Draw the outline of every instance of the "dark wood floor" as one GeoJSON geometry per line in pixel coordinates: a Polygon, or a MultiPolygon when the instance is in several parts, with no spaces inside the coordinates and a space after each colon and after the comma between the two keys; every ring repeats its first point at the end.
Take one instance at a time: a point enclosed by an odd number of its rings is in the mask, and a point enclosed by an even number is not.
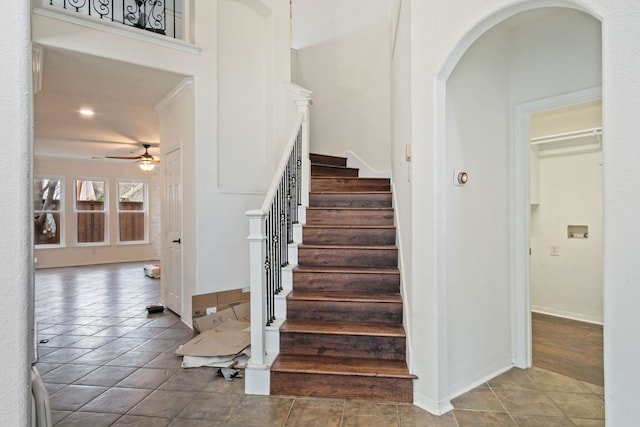
{"type": "Polygon", "coordinates": [[[603,326],[536,313],[532,313],[533,344],[533,366],[565,375],[600,386],[604,386],[603,360],[603,326]]]}

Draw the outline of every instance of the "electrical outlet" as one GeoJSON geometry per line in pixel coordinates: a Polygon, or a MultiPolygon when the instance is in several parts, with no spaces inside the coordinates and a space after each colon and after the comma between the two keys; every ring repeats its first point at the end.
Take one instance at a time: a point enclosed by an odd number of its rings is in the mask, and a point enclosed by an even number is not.
{"type": "Polygon", "coordinates": [[[550,255],[553,256],[559,256],[560,254],[560,249],[558,244],[552,244],[550,248],[550,255]]]}

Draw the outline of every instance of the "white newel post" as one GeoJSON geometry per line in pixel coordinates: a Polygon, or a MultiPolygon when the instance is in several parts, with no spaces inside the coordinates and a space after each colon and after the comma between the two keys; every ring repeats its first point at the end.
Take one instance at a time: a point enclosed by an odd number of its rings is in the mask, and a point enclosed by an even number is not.
{"type": "Polygon", "coordinates": [[[265,317],[266,307],[264,262],[265,258],[265,243],[266,239],[265,230],[265,222],[266,214],[261,210],[252,210],[245,213],[249,220],[249,235],[247,239],[249,240],[250,270],[250,300],[251,332],[251,355],[250,364],[257,367],[265,364],[265,317]]]}
{"type": "Polygon", "coordinates": [[[311,98],[308,97],[304,99],[296,100],[296,104],[299,112],[304,114],[301,126],[302,143],[301,187],[301,205],[303,208],[308,207],[309,203],[310,179],[310,161],[309,138],[309,119],[310,107],[312,103],[311,98]]]}

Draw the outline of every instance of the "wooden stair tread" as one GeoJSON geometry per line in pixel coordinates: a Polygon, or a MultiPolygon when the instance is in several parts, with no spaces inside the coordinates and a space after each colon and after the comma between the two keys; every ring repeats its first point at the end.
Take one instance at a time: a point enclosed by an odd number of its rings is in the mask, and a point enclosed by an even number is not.
{"type": "Polygon", "coordinates": [[[303,273],[331,273],[354,274],[371,274],[369,273],[388,274],[399,275],[400,273],[398,268],[394,267],[385,268],[373,267],[343,267],[321,266],[297,266],[294,271],[297,271],[303,273]]]}
{"type": "Polygon", "coordinates": [[[368,194],[373,195],[388,195],[392,193],[390,190],[353,190],[340,192],[336,191],[324,191],[312,191],[308,194],[313,195],[331,195],[342,196],[351,194],[364,195],[368,194]]]}
{"type": "Polygon", "coordinates": [[[367,207],[335,206],[315,206],[313,207],[307,207],[306,210],[336,210],[355,211],[359,210],[370,211],[386,211],[393,212],[394,208],[392,207],[367,207]]]}
{"type": "Polygon", "coordinates": [[[353,168],[348,166],[331,164],[315,162],[311,163],[311,166],[315,166],[328,167],[338,169],[356,169],[358,168],[353,168]]]}
{"type": "Polygon", "coordinates": [[[391,303],[402,303],[402,298],[400,293],[375,293],[353,292],[344,292],[340,291],[336,292],[324,292],[302,291],[296,291],[294,290],[286,297],[290,300],[304,301],[349,302],[368,302],[391,303]]]}
{"type": "Polygon", "coordinates": [[[298,249],[338,249],[342,250],[347,249],[356,249],[379,250],[393,250],[397,249],[397,245],[346,245],[324,244],[305,244],[303,243],[298,245],[298,249]]]}
{"type": "Polygon", "coordinates": [[[342,163],[346,164],[348,158],[341,156],[337,156],[324,154],[314,153],[310,153],[309,158],[310,156],[310,162],[313,164],[319,163],[323,160],[333,162],[328,164],[334,165],[332,164],[342,164],[342,163]]]}
{"type": "Polygon", "coordinates": [[[413,379],[418,378],[414,375],[409,373],[405,361],[358,358],[330,357],[287,354],[280,354],[270,369],[273,371],[281,372],[343,375],[373,377],[380,377],[413,379]]]}
{"type": "Polygon", "coordinates": [[[350,335],[373,336],[396,337],[406,337],[404,327],[400,324],[363,323],[341,322],[317,322],[301,320],[294,320],[288,319],[281,328],[281,332],[296,333],[312,333],[332,335],[350,335]]]}
{"type": "MultiPolygon", "coordinates": [[[[313,176],[312,179],[325,180],[352,180],[364,182],[365,181],[384,181],[389,182],[391,178],[371,177],[354,177],[332,176],[313,176]]],[[[330,166],[332,165],[327,165],[330,166]]]]}
{"type": "Polygon", "coordinates": [[[325,225],[321,224],[311,224],[309,225],[304,225],[304,228],[315,229],[329,228],[334,229],[395,229],[395,225],[387,225],[383,224],[377,225],[349,225],[329,224],[325,225]]]}

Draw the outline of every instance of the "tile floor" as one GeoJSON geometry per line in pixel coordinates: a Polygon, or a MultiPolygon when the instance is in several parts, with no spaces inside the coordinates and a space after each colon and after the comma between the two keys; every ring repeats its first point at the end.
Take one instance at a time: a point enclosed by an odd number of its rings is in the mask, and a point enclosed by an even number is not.
{"type": "Polygon", "coordinates": [[[40,339],[38,367],[49,392],[55,426],[160,426],[185,427],[214,426],[419,426],[459,427],[474,426],[604,426],[604,388],[537,368],[525,370],[514,369],[453,400],[454,410],[438,418],[413,405],[349,400],[244,395],[243,379],[228,381],[216,376],[214,368],[181,369],[181,359],[174,355],[175,348],[192,337],[192,332],[171,311],[147,316],[145,306],[159,301],[159,281],[145,277],[140,263],[38,270],[36,274],[36,315],[40,339]]]}

